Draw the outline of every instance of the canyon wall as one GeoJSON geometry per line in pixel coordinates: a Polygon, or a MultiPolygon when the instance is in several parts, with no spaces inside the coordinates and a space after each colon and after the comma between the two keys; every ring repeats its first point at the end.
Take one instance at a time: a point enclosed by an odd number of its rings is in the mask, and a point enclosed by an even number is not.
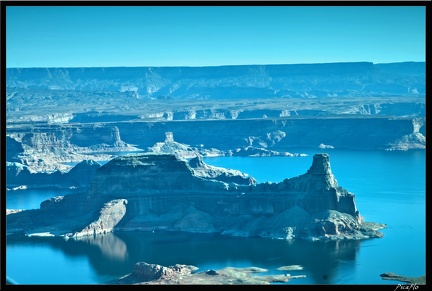
{"type": "Polygon", "coordinates": [[[166,132],[172,132],[177,142],[195,146],[202,145],[207,148],[215,148],[223,150],[232,150],[249,146],[268,148],[286,149],[303,147],[310,148],[317,148],[320,143],[334,146],[336,148],[379,150],[392,149],[394,144],[406,136],[412,136],[411,143],[407,139],[407,146],[413,148],[425,148],[425,140],[420,139],[416,140],[415,135],[424,137],[426,133],[426,118],[397,117],[393,118],[375,117],[341,118],[333,117],[331,118],[290,118],[239,120],[217,120],[170,122],[129,122],[89,124],[41,125],[24,126],[8,129],[9,142],[11,150],[7,152],[11,159],[16,157],[22,150],[23,145],[34,149],[65,149],[73,147],[92,147],[96,150],[104,145],[114,148],[120,148],[128,144],[144,150],[159,142],[164,141],[166,132]]]}

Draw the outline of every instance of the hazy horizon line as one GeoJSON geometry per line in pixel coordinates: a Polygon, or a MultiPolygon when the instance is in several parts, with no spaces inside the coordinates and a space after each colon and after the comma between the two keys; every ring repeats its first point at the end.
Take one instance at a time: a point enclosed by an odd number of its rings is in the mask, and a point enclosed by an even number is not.
{"type": "Polygon", "coordinates": [[[141,68],[145,67],[158,68],[173,68],[186,67],[190,68],[217,67],[223,67],[246,66],[267,66],[290,65],[309,65],[332,64],[337,64],[360,63],[370,63],[375,65],[378,64],[385,64],[408,63],[424,63],[427,61],[406,61],[384,62],[360,61],[340,61],[338,62],[330,62],[296,63],[281,63],[259,64],[236,64],[214,65],[163,65],[159,66],[153,65],[147,65],[129,66],[125,65],[109,66],[50,66],[44,67],[40,66],[22,67],[6,67],[6,69],[35,69],[66,68],[141,68]]]}

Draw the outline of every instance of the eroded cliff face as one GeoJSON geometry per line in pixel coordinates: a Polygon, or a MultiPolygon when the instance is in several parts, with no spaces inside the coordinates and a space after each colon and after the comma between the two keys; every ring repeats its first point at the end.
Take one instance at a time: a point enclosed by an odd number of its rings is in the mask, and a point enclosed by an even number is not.
{"type": "Polygon", "coordinates": [[[7,144],[8,150],[7,161],[19,162],[27,166],[33,172],[44,171],[67,170],[66,162],[78,162],[90,158],[97,161],[111,159],[110,152],[140,151],[151,151],[157,153],[163,153],[169,150],[178,152],[183,151],[190,159],[198,150],[201,154],[216,155],[273,155],[282,154],[291,155],[290,151],[300,148],[317,148],[321,145],[328,145],[335,149],[370,150],[405,150],[426,148],[426,118],[401,117],[395,118],[372,117],[290,118],[285,118],[245,120],[222,120],[154,122],[141,121],[112,123],[57,125],[48,126],[34,125],[7,129],[7,144]],[[176,141],[165,141],[168,132],[175,136],[176,141]]]}
{"type": "Polygon", "coordinates": [[[56,171],[66,172],[73,167],[64,164],[70,162],[80,162],[91,159],[96,161],[107,160],[112,158],[111,152],[132,151],[138,150],[137,148],[124,142],[121,138],[119,129],[115,126],[107,124],[86,124],[88,125],[64,126],[52,125],[54,126],[38,125],[20,126],[8,131],[7,136],[7,161],[20,163],[27,167],[31,173],[52,173],[56,171]]]}
{"type": "MultiPolygon", "coordinates": [[[[193,146],[202,145],[206,148],[215,148],[221,150],[230,150],[234,151],[238,148],[244,148],[250,146],[267,149],[289,150],[293,148],[304,147],[317,148],[321,143],[339,148],[378,150],[390,149],[393,143],[402,137],[415,133],[425,134],[425,126],[414,127],[413,122],[414,118],[391,118],[373,117],[367,118],[361,117],[357,118],[331,117],[333,118],[324,118],[287,118],[244,120],[218,120],[171,122],[143,122],[131,124],[125,123],[117,125],[125,142],[135,145],[140,148],[145,148],[163,140],[166,132],[172,132],[178,142],[193,146]]],[[[416,119],[420,124],[425,123],[425,119],[416,119]]],[[[408,139],[407,148],[411,145],[408,139]]]]}
{"type": "MultiPolygon", "coordinates": [[[[285,180],[279,183],[240,184],[209,178],[196,174],[189,164],[173,155],[147,154],[134,154],[120,157],[112,160],[97,170],[89,190],[85,193],[69,195],[41,204],[40,210],[18,212],[7,215],[7,233],[44,233],[48,232],[67,237],[77,237],[110,231],[153,230],[166,230],[196,232],[217,232],[229,235],[244,236],[257,236],[284,239],[339,239],[343,238],[358,239],[383,236],[378,230],[385,225],[374,223],[365,223],[356,208],[354,195],[338,185],[332,173],[328,154],[315,154],[311,168],[305,174],[285,180]],[[49,217],[58,217],[54,221],[49,217]]],[[[200,165],[203,171],[205,165],[200,165]]]]}

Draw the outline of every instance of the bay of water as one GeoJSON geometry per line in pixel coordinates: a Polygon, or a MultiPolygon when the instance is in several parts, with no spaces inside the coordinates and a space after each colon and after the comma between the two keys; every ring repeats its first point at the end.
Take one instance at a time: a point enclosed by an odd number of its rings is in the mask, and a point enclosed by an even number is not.
{"type": "MultiPolygon", "coordinates": [[[[190,264],[199,267],[199,271],[229,267],[247,267],[254,266],[267,269],[266,274],[288,273],[277,270],[278,266],[301,265],[304,269],[287,272],[292,275],[306,275],[306,278],[294,279],[285,284],[367,284],[378,285],[385,284],[396,285],[401,282],[381,280],[380,273],[391,272],[412,277],[426,275],[426,151],[388,152],[382,151],[306,150],[300,149],[292,152],[307,153],[308,157],[226,157],[204,158],[207,164],[240,170],[255,178],[259,182],[277,182],[305,173],[311,165],[313,154],[320,152],[329,152],[332,171],[339,185],[356,195],[357,208],[366,221],[385,223],[389,226],[382,230],[385,237],[359,241],[315,242],[297,240],[293,242],[260,238],[241,238],[211,234],[198,234],[167,232],[115,232],[89,240],[76,241],[59,238],[25,237],[8,236],[6,242],[6,275],[19,284],[102,284],[132,272],[134,264],[141,261],[163,265],[190,264]]],[[[51,197],[66,194],[60,190],[28,190],[7,191],[6,208],[15,209],[27,209],[38,208],[41,201],[51,197]]]]}

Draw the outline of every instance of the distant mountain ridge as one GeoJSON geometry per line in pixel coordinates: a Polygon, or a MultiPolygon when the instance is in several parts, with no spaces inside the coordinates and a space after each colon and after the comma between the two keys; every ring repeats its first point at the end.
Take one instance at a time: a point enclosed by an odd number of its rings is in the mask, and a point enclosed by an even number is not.
{"type": "Polygon", "coordinates": [[[370,62],[344,62],[340,63],[262,65],[243,65],[196,67],[130,67],[68,68],[6,68],[6,83],[7,89],[21,89],[66,90],[97,92],[132,92],[138,98],[186,98],[209,99],[281,97],[332,97],[355,96],[420,96],[425,94],[425,62],[409,62],[378,64],[370,62]]]}

